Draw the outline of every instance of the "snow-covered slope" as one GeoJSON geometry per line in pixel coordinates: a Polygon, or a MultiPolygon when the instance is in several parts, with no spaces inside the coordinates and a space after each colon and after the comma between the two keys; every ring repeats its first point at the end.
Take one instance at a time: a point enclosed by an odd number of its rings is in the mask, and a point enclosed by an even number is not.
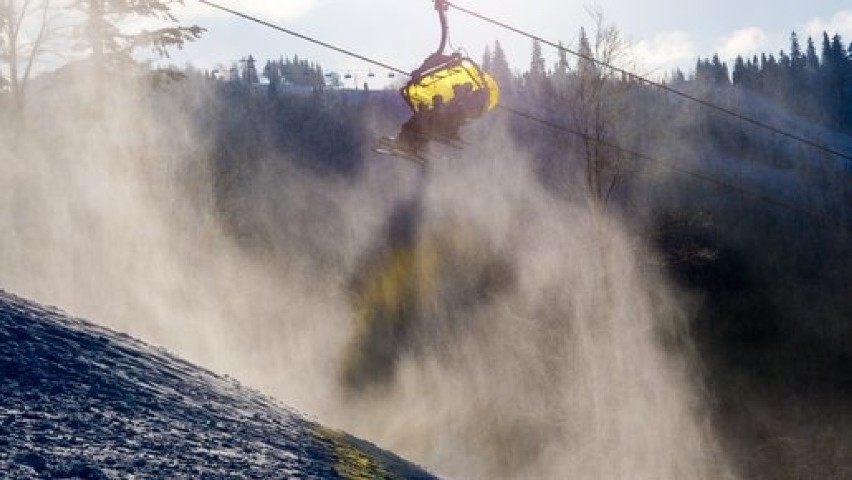
{"type": "Polygon", "coordinates": [[[279,405],[275,401],[132,338],[40,306],[0,291],[0,478],[338,478],[435,478],[421,469],[366,442],[343,433],[326,429],[279,405]]]}

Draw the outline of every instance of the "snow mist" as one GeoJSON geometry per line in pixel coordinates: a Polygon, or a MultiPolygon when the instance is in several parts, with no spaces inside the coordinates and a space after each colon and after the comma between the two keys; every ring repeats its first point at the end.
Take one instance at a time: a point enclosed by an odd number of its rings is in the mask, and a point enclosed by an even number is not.
{"type": "Polygon", "coordinates": [[[550,197],[529,172],[522,154],[506,145],[485,154],[438,162],[423,177],[415,166],[390,158],[374,158],[356,182],[309,174],[288,159],[270,155],[254,162],[256,172],[241,178],[226,206],[216,199],[212,139],[192,117],[218,101],[198,84],[177,85],[160,94],[113,85],[108,95],[68,83],[79,91],[37,96],[22,132],[2,135],[0,191],[0,287],[140,337],[271,394],[326,423],[364,437],[444,475],[456,478],[722,478],[730,475],[710,427],[692,357],[683,303],[653,266],[653,253],[606,215],[550,197]],[[234,234],[232,226],[243,222],[266,233],[262,242],[234,234]]]}

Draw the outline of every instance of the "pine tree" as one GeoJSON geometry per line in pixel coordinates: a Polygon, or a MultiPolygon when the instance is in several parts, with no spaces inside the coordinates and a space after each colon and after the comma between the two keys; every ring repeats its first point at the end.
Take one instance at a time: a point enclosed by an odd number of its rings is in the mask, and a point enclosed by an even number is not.
{"type": "Polygon", "coordinates": [[[584,28],[582,26],[580,29],[579,47],[578,49],[579,57],[577,66],[578,74],[581,78],[587,78],[595,75],[596,67],[594,61],[594,55],[584,28]]]}
{"type": "Polygon", "coordinates": [[[567,52],[564,47],[561,41],[559,43],[558,56],[558,60],[555,66],[555,74],[560,77],[567,75],[569,69],[569,65],[567,56],[567,52]]]}
{"type": "Polygon", "coordinates": [[[807,43],[806,58],[806,64],[808,68],[815,71],[819,68],[819,59],[817,55],[814,42],[812,37],[808,37],[807,43]]]}
{"type": "Polygon", "coordinates": [[[734,85],[747,86],[748,80],[747,81],[748,74],[747,67],[743,57],[738,55],[736,58],[732,74],[732,80],[734,85]]]}
{"type": "Polygon", "coordinates": [[[82,30],[83,48],[89,49],[93,61],[97,68],[102,70],[134,62],[131,55],[135,49],[145,48],[162,57],[169,57],[168,49],[174,47],[181,48],[186,42],[199,39],[204,29],[198,26],[177,26],[178,19],[171,13],[171,5],[180,0],[78,0],[70,7],[83,13],[85,20],[82,30]],[[146,30],[136,33],[126,33],[121,30],[120,24],[130,18],[143,18],[159,20],[171,25],[154,30],[146,30]]]}
{"type": "Polygon", "coordinates": [[[486,45],[483,55],[481,66],[484,71],[488,72],[492,72],[492,54],[489,46],[486,45]]]}
{"type": "Polygon", "coordinates": [[[778,67],[777,62],[773,54],[762,53],[760,59],[759,70],[757,76],[757,81],[760,91],[766,94],[770,94],[773,93],[778,79],[778,67]]]}
{"type": "Polygon", "coordinates": [[[822,64],[826,65],[830,62],[831,52],[831,44],[829,38],[828,33],[824,31],[823,33],[822,52],[822,64]]]}
{"type": "Polygon", "coordinates": [[[277,62],[273,61],[267,61],[263,72],[263,76],[269,80],[269,90],[272,95],[278,92],[281,82],[282,78],[280,70],[280,66],[277,62]]]}
{"type": "Polygon", "coordinates": [[[830,50],[832,56],[838,64],[842,64],[844,59],[846,58],[846,53],[842,45],[842,39],[839,34],[835,34],[832,39],[830,50]]]}
{"type": "Polygon", "coordinates": [[[788,74],[791,69],[791,58],[786,54],[784,50],[781,50],[779,53],[778,65],[784,74],[788,74]]]}
{"type": "Polygon", "coordinates": [[[259,79],[256,67],[256,61],[252,55],[250,55],[246,58],[240,61],[245,64],[242,74],[242,82],[248,85],[251,85],[259,83],[259,79]]]}
{"type": "Polygon", "coordinates": [[[543,79],[546,75],[546,64],[542,52],[541,43],[537,40],[533,40],[532,49],[532,58],[529,72],[532,79],[543,79]]]}
{"type": "Polygon", "coordinates": [[[761,89],[760,76],[760,62],[757,55],[754,55],[751,61],[747,64],[748,72],[748,83],[750,88],[757,90],[761,89]]]}
{"type": "Polygon", "coordinates": [[[508,92],[512,90],[512,85],[513,81],[512,74],[509,64],[504,51],[498,41],[496,41],[494,47],[491,70],[496,80],[500,86],[501,90],[508,92]]]}
{"type": "Polygon", "coordinates": [[[836,119],[840,117],[842,108],[839,104],[843,95],[843,63],[846,58],[845,54],[842,50],[840,38],[837,34],[830,41],[828,33],[824,31],[823,35],[822,54],[822,66],[823,94],[826,101],[825,105],[830,114],[831,118],[836,119]]]}
{"type": "Polygon", "coordinates": [[[806,58],[802,53],[799,41],[796,32],[792,32],[790,38],[791,43],[790,64],[791,70],[797,73],[802,70],[806,62],[806,58]]]}
{"type": "MultiPolygon", "coordinates": [[[[699,59],[696,66],[695,77],[696,81],[708,85],[731,85],[731,79],[728,68],[726,63],[721,61],[717,53],[713,55],[712,60],[703,60],[699,59]]],[[[746,66],[743,63],[743,72],[746,66]]]]}
{"type": "Polygon", "coordinates": [[[842,36],[835,34],[832,38],[829,50],[829,57],[827,67],[827,77],[828,95],[834,99],[829,103],[832,108],[832,119],[836,128],[845,129],[852,126],[852,109],[849,105],[852,100],[852,59],[847,55],[847,51],[843,46],[842,36]]]}
{"type": "Polygon", "coordinates": [[[568,62],[567,53],[560,41],[559,48],[557,51],[558,59],[554,66],[554,70],[549,82],[553,93],[557,93],[562,94],[568,89],[570,84],[569,79],[569,71],[570,67],[568,62]]]}
{"type": "Polygon", "coordinates": [[[729,71],[726,63],[720,61],[718,54],[714,54],[712,61],[712,79],[715,84],[722,85],[730,85],[730,80],[729,71]]]}
{"type": "Polygon", "coordinates": [[[842,117],[843,118],[842,125],[843,131],[848,134],[852,135],[852,44],[851,42],[848,48],[846,57],[844,99],[842,117]]]}
{"type": "Polygon", "coordinates": [[[708,83],[707,69],[705,65],[705,61],[699,58],[696,63],[694,71],[694,80],[698,83],[708,83]]]}
{"type": "Polygon", "coordinates": [[[530,69],[527,75],[527,83],[533,95],[541,95],[550,91],[548,81],[545,61],[542,52],[541,44],[538,40],[534,40],[532,46],[532,55],[530,69]]]}

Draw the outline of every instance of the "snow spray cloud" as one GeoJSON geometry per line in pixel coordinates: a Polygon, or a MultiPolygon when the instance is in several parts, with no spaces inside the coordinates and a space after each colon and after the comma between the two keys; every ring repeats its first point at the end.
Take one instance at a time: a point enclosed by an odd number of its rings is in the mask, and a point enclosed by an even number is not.
{"type": "Polygon", "coordinates": [[[729,474],[704,417],[689,363],[689,343],[685,329],[685,313],[666,284],[641,257],[650,253],[611,220],[549,198],[516,157],[481,161],[471,158],[431,172],[419,206],[419,228],[414,242],[404,239],[362,273],[375,279],[376,288],[360,287],[353,314],[358,329],[348,360],[374,376],[343,374],[361,393],[346,398],[359,407],[342,419],[351,429],[397,449],[453,478],[559,478],[569,474],[577,478],[725,478],[729,474]],[[407,268],[416,286],[411,288],[401,271],[407,268]]]}
{"type": "Polygon", "coordinates": [[[419,179],[408,165],[385,158],[368,167],[358,182],[332,180],[307,173],[283,157],[254,158],[253,172],[237,179],[225,206],[213,193],[218,177],[210,159],[213,141],[186,112],[228,115],[209,91],[188,81],[163,93],[113,92],[109,102],[89,90],[59,97],[82,99],[74,104],[43,96],[35,103],[27,136],[2,140],[9,146],[0,153],[3,210],[0,215],[0,286],[142,337],[223,373],[228,373],[332,424],[379,443],[441,474],[461,478],[715,478],[729,475],[706,421],[691,369],[682,308],[664,281],[641,259],[648,251],[610,219],[550,198],[508,146],[492,158],[437,163],[427,179],[419,179]],[[415,223],[400,227],[398,217],[415,223]]]}
{"type": "MultiPolygon", "coordinates": [[[[204,106],[225,118],[210,90],[193,81],[173,85],[166,91],[155,91],[145,84],[95,81],[85,73],[67,71],[47,90],[32,93],[25,125],[2,132],[0,192],[3,206],[0,217],[0,286],[7,289],[161,345],[219,372],[237,374],[248,383],[265,387],[274,376],[276,384],[300,387],[300,392],[275,390],[299,406],[313,406],[312,400],[323,396],[310,390],[326,356],[306,351],[317,346],[305,344],[306,339],[324,338],[329,349],[335,350],[335,339],[345,334],[321,319],[342,316],[334,310],[336,289],[315,288],[300,271],[308,265],[297,257],[304,252],[291,251],[290,261],[271,264],[268,257],[248,255],[223,227],[215,199],[211,136],[199,131],[189,112],[196,112],[204,106]],[[283,350],[287,355],[269,355],[283,350]]],[[[291,178],[289,187],[282,182],[267,189],[286,192],[279,200],[299,200],[298,191],[314,192],[309,178],[291,178]]],[[[294,209],[307,206],[295,201],[287,204],[294,209]]],[[[254,199],[246,194],[240,200],[249,204],[254,199]]],[[[329,233],[316,231],[317,239],[329,233]]]]}

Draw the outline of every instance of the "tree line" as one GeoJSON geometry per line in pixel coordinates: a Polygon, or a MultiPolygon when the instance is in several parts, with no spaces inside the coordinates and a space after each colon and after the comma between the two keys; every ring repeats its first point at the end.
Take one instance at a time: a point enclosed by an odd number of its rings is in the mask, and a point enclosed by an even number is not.
{"type": "Polygon", "coordinates": [[[808,37],[803,49],[797,33],[793,32],[790,37],[789,53],[781,50],[777,57],[771,53],[764,53],[747,58],[737,56],[731,69],[715,55],[710,59],[698,59],[693,76],[688,79],[679,71],[675,72],[673,83],[695,82],[707,85],[736,86],[767,97],[796,113],[810,119],[847,133],[852,133],[852,43],[845,47],[840,34],[830,35],[823,31],[821,46],[818,50],[812,37],[808,37]]]}

